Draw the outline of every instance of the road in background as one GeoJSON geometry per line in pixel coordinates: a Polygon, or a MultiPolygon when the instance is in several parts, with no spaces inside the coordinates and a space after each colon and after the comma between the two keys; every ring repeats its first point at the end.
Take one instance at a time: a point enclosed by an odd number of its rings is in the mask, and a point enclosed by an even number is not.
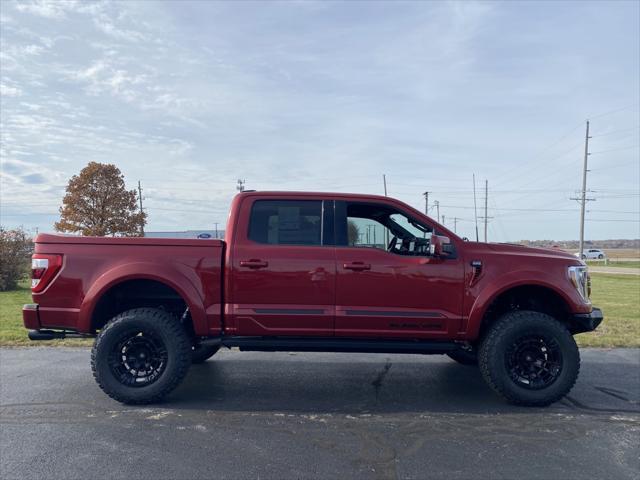
{"type": "Polygon", "coordinates": [[[583,350],[582,372],[576,386],[568,398],[546,409],[508,406],[488,389],[476,367],[464,367],[442,356],[367,354],[221,352],[203,365],[193,366],[186,380],[163,404],[146,407],[126,406],[111,400],[98,389],[90,373],[88,349],[58,348],[7,348],[0,350],[0,476],[4,479],[58,478],[63,479],[108,478],[254,478],[277,479],[302,478],[447,479],[490,478],[519,479],[637,479],[640,466],[640,349],[583,350]]]}

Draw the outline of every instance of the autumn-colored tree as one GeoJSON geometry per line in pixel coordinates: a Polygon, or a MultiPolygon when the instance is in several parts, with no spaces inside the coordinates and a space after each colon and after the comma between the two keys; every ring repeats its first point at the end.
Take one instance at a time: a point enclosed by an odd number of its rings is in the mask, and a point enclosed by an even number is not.
{"type": "Polygon", "coordinates": [[[104,236],[140,236],[146,221],[146,214],[138,210],[136,190],[126,190],[123,173],[114,165],[90,162],[78,175],[74,175],[69,181],[60,211],[61,219],[54,225],[57,231],[75,233],[79,232],[83,235],[104,236]]]}

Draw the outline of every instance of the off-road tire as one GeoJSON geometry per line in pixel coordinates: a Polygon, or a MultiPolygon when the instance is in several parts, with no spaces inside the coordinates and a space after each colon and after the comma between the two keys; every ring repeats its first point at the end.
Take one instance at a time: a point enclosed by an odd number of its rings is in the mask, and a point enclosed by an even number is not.
{"type": "Polygon", "coordinates": [[[192,343],[186,331],[176,318],[170,314],[162,310],[151,308],[136,308],[119,314],[109,321],[96,338],[91,355],[91,365],[94,377],[100,388],[113,399],[126,404],[146,404],[158,402],[178,386],[186,375],[191,364],[191,351],[192,343]],[[167,359],[166,364],[158,378],[148,385],[135,387],[125,385],[117,379],[109,364],[109,358],[117,344],[119,338],[129,330],[135,329],[155,335],[161,342],[166,351],[167,359]]]}
{"type": "Polygon", "coordinates": [[[207,345],[197,344],[192,347],[192,364],[199,364],[203,363],[214,355],[220,349],[220,345],[207,345]]]}
{"type": "Polygon", "coordinates": [[[478,353],[475,348],[472,350],[467,350],[463,349],[455,350],[451,352],[447,353],[447,356],[456,361],[457,363],[468,366],[478,366],[478,353]]]}
{"type": "Polygon", "coordinates": [[[528,406],[547,406],[561,399],[571,390],[577,379],[580,367],[580,357],[577,345],[573,337],[564,325],[549,315],[532,311],[513,311],[505,314],[491,326],[480,346],[478,356],[481,374],[490,387],[510,403],[528,406]],[[510,377],[507,365],[507,350],[519,339],[529,335],[545,335],[557,343],[561,356],[561,369],[554,382],[538,390],[527,389],[519,385],[510,377]]]}

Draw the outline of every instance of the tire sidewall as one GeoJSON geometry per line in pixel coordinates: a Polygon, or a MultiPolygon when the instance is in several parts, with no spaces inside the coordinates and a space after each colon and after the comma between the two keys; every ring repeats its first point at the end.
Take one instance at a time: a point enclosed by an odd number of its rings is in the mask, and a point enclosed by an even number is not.
{"type": "Polygon", "coordinates": [[[120,315],[107,325],[98,336],[94,345],[94,369],[96,377],[103,390],[115,399],[128,403],[145,403],[164,396],[167,392],[175,387],[175,378],[184,376],[180,355],[185,355],[190,359],[190,351],[184,349],[188,346],[183,338],[176,334],[175,329],[167,328],[167,322],[177,322],[168,314],[159,310],[151,314],[134,310],[120,315]],[[153,334],[158,340],[162,342],[167,351],[167,362],[159,378],[149,385],[138,387],[123,385],[114,375],[109,364],[109,357],[113,349],[124,333],[135,329],[153,334]]]}

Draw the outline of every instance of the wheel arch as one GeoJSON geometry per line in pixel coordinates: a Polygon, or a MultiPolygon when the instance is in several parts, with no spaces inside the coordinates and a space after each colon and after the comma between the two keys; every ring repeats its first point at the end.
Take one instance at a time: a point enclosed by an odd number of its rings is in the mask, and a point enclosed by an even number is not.
{"type": "Polygon", "coordinates": [[[552,284],[540,281],[523,281],[508,282],[488,295],[478,297],[471,312],[469,324],[469,337],[476,339],[482,336],[483,332],[505,312],[513,310],[530,310],[548,314],[560,321],[568,324],[571,310],[571,300],[562,289],[552,284]]]}
{"type": "Polygon", "coordinates": [[[189,279],[177,270],[151,263],[131,263],[116,267],[102,275],[95,281],[85,295],[81,308],[78,329],[83,332],[93,332],[100,327],[104,318],[99,316],[102,312],[98,310],[101,306],[100,302],[106,299],[115,292],[137,283],[138,286],[142,285],[155,286],[154,294],[164,291],[168,295],[180,300],[188,307],[193,328],[195,335],[206,335],[208,330],[202,295],[189,279]]]}

